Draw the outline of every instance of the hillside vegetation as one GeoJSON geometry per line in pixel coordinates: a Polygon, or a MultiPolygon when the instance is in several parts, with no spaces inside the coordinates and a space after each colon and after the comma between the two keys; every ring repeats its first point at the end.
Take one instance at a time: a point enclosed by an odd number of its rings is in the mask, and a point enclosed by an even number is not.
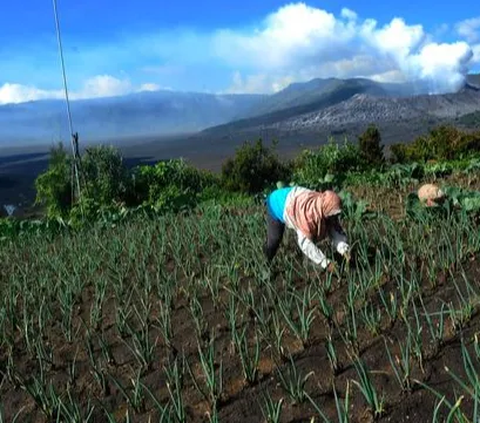
{"type": "Polygon", "coordinates": [[[441,127],[407,145],[393,147],[386,159],[379,129],[370,125],[356,142],[330,143],[286,163],[260,141],[244,145],[224,165],[220,175],[198,170],[178,159],[127,170],[118,151],[108,146],[93,147],[82,156],[81,201],[72,201],[70,157],[61,146],[53,149],[48,170],[37,178],[37,201],[45,207],[46,219],[36,221],[0,220],[0,241],[0,421],[61,422],[406,422],[478,422],[480,397],[479,290],[476,280],[480,277],[480,163],[479,134],[465,133],[450,127],[441,127]],[[337,257],[337,273],[325,273],[302,256],[290,232],[271,269],[260,254],[266,233],[263,199],[274,187],[294,183],[317,189],[336,188],[344,200],[343,222],[354,249],[350,264],[337,257]],[[441,206],[425,210],[411,193],[424,181],[435,181],[445,188],[449,199],[441,206]]]}

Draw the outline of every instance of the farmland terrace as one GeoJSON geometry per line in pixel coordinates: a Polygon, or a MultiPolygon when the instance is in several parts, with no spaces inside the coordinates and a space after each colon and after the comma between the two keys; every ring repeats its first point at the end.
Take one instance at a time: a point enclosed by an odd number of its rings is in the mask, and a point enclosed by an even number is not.
{"type": "MultiPolygon", "coordinates": [[[[325,421],[360,422],[441,422],[450,412],[460,421],[478,421],[480,345],[479,330],[480,233],[477,215],[459,212],[438,216],[434,213],[405,214],[405,198],[417,185],[350,188],[354,196],[365,200],[376,215],[356,213],[353,203],[344,219],[349,238],[355,246],[351,264],[337,258],[338,274],[325,274],[302,257],[290,232],[271,270],[260,255],[265,233],[264,209],[254,203],[231,206],[205,203],[190,213],[147,219],[141,216],[117,224],[42,235],[33,234],[4,239],[0,246],[0,381],[0,399],[3,421],[51,422],[55,420],[73,422],[155,421],[294,422],[325,421]]],[[[453,186],[480,189],[480,174],[473,173],[436,181],[453,186]]]]}

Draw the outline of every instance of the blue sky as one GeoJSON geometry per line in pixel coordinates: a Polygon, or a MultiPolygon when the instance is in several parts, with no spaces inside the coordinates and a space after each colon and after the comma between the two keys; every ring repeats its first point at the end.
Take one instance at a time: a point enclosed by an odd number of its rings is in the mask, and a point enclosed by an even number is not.
{"type": "MultiPolygon", "coordinates": [[[[447,90],[456,85],[462,72],[480,70],[480,8],[476,15],[471,0],[439,3],[431,0],[403,3],[398,1],[311,1],[307,3],[290,3],[270,0],[233,2],[215,0],[162,2],[150,0],[58,0],[69,83],[73,98],[95,97],[162,88],[178,90],[215,92],[274,92],[294,81],[302,81],[317,77],[340,77],[367,76],[378,80],[397,81],[408,79],[428,79],[437,90],[447,90]]],[[[0,104],[41,98],[61,97],[61,82],[51,1],[29,0],[28,4],[15,1],[5,3],[0,14],[0,104]]]]}

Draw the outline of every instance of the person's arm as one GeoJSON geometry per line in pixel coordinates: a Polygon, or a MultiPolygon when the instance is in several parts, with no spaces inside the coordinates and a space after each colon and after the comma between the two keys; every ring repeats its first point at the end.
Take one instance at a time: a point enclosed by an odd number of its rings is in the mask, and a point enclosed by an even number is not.
{"type": "Polygon", "coordinates": [[[344,255],[348,252],[350,248],[347,237],[337,218],[333,220],[329,226],[328,231],[330,236],[332,240],[332,244],[339,254],[344,255]]]}
{"type": "Polygon", "coordinates": [[[331,262],[317,246],[300,231],[297,231],[297,237],[298,237],[297,241],[300,248],[303,253],[312,261],[316,264],[321,266],[325,270],[331,262]]]}

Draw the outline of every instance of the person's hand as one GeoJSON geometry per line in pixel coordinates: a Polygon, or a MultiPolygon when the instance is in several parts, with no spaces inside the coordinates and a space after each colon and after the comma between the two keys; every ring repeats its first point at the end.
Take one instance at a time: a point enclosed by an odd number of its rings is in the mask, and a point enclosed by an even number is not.
{"type": "Polygon", "coordinates": [[[326,270],[331,273],[335,273],[336,271],[336,267],[334,263],[332,262],[330,262],[327,267],[326,270]]]}

